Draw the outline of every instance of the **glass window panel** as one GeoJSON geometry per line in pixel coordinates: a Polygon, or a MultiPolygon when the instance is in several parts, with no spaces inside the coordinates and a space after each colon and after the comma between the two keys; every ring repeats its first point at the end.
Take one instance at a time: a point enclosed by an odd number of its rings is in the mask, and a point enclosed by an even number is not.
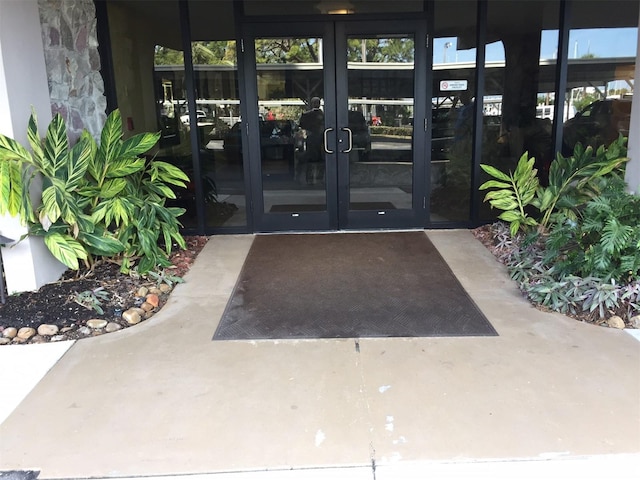
{"type": "MultiPolygon", "coordinates": [[[[227,26],[234,24],[233,13],[230,0],[213,4],[209,2],[189,2],[189,9],[192,31],[192,59],[194,67],[194,75],[200,179],[204,196],[205,226],[209,228],[226,227],[240,227],[247,225],[247,216],[243,159],[239,148],[240,142],[239,129],[233,126],[240,121],[240,101],[236,49],[233,30],[227,26]],[[216,29],[202,24],[202,18],[215,19],[216,29]]],[[[192,130],[188,113],[183,111],[185,129],[192,130]]]]}
{"type": "Polygon", "coordinates": [[[325,156],[322,147],[322,136],[325,126],[323,109],[324,93],[324,76],[322,60],[322,39],[313,37],[281,37],[277,38],[259,38],[255,40],[260,140],[260,160],[264,213],[293,213],[301,211],[327,211],[325,171],[325,156]]]}
{"type": "MultiPolygon", "coordinates": [[[[486,46],[485,87],[483,94],[483,137],[481,163],[492,165],[504,171],[514,170],[521,155],[526,152],[535,159],[535,164],[542,182],[545,183],[550,163],[555,156],[552,141],[555,81],[557,65],[558,31],[560,2],[556,0],[511,2],[499,0],[488,1],[488,19],[487,30],[491,43],[486,46]]],[[[486,192],[476,192],[480,206],[480,219],[490,221],[499,213],[490,209],[489,204],[482,201],[486,192]]],[[[483,173],[481,183],[489,178],[483,173]]]]}
{"type": "Polygon", "coordinates": [[[637,33],[638,2],[607,2],[607,15],[600,15],[590,2],[576,4],[569,36],[569,46],[568,89],[566,93],[564,108],[566,121],[563,130],[563,154],[569,155],[577,143],[594,146],[608,145],[620,135],[627,137],[629,132],[630,117],[633,92],[635,66],[637,51],[637,33]],[[589,14],[595,15],[592,19],[589,14]]]}
{"type": "Polygon", "coordinates": [[[350,188],[350,210],[356,210],[368,205],[367,209],[412,209],[414,78],[414,67],[415,44],[413,35],[386,35],[379,37],[349,37],[347,43],[348,77],[348,127],[350,131],[351,149],[349,156],[350,188]]]}
{"type": "Polygon", "coordinates": [[[475,46],[476,26],[475,12],[476,8],[476,0],[455,2],[440,1],[435,4],[435,34],[433,48],[432,123],[432,143],[430,163],[431,178],[430,183],[430,222],[467,221],[470,214],[470,192],[472,164],[473,129],[475,105],[476,50],[475,46]],[[454,26],[448,25],[452,18],[460,19],[454,26]]]}

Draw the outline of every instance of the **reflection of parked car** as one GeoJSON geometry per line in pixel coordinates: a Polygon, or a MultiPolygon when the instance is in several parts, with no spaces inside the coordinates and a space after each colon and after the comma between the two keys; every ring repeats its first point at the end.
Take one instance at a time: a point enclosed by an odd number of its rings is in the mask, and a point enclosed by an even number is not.
{"type": "MultiPolygon", "coordinates": [[[[201,110],[197,110],[196,112],[197,122],[201,122],[206,120],[206,114],[205,112],[201,110]]],[[[180,119],[183,123],[188,124],[190,123],[190,119],[189,112],[186,112],[186,113],[180,116],[180,119]]]]}
{"type": "MultiPolygon", "coordinates": [[[[286,160],[293,164],[295,123],[290,120],[259,120],[261,157],[263,162],[270,160],[286,160]]],[[[223,148],[229,161],[233,161],[242,162],[242,146],[241,135],[243,122],[236,122],[225,136],[223,142],[223,148]]]]}
{"type": "Polygon", "coordinates": [[[603,144],[608,145],[620,135],[628,136],[629,130],[631,107],[631,100],[623,99],[607,99],[593,102],[587,106],[564,124],[563,137],[563,146],[566,154],[570,153],[578,141],[584,145],[591,145],[595,148],[603,144]]]}

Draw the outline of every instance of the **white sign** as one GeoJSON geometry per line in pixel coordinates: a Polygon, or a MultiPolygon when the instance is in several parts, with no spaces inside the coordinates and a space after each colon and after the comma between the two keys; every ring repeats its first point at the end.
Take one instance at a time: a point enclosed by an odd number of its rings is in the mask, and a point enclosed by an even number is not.
{"type": "Polygon", "coordinates": [[[446,80],[440,82],[440,91],[463,91],[467,90],[468,84],[468,80],[446,80]]]}

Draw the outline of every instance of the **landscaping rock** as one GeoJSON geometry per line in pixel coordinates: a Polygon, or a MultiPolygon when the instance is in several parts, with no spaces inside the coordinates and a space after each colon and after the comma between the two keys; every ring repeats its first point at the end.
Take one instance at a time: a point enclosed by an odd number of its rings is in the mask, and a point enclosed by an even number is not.
{"type": "Polygon", "coordinates": [[[47,324],[43,324],[38,327],[37,332],[39,335],[44,336],[52,336],[57,334],[59,330],[59,327],[55,325],[47,324]]]}
{"type": "Polygon", "coordinates": [[[6,337],[0,337],[0,345],[5,345],[11,343],[11,340],[13,339],[6,337]]]}
{"type": "Polygon", "coordinates": [[[147,287],[143,286],[139,288],[136,293],[136,296],[140,297],[144,297],[148,294],[149,290],[147,287]]]}
{"type": "Polygon", "coordinates": [[[95,330],[96,329],[101,329],[105,327],[109,323],[105,320],[101,319],[89,319],[91,320],[87,320],[86,325],[90,328],[95,330]]]}
{"type": "Polygon", "coordinates": [[[106,325],[105,330],[108,333],[110,333],[121,329],[122,327],[121,325],[115,322],[110,322],[106,325]]]}
{"type": "Polygon", "coordinates": [[[17,336],[18,329],[14,327],[8,327],[3,330],[2,335],[4,337],[11,339],[17,336]]]}
{"type": "Polygon", "coordinates": [[[159,296],[156,294],[151,293],[146,296],[146,303],[150,304],[153,308],[158,307],[159,303],[159,296]]]}
{"type": "Polygon", "coordinates": [[[164,294],[166,294],[172,291],[172,287],[170,285],[162,283],[158,288],[164,294]]]}
{"type": "Polygon", "coordinates": [[[123,314],[123,319],[128,322],[127,323],[131,325],[139,323],[142,319],[140,313],[139,313],[137,308],[127,309],[123,314]]]}
{"type": "Polygon", "coordinates": [[[625,323],[623,319],[621,317],[617,316],[611,316],[607,321],[607,325],[612,328],[624,329],[625,327],[625,323]]]}
{"type": "Polygon", "coordinates": [[[640,315],[637,315],[630,318],[630,323],[633,328],[640,329],[640,315]]]}
{"type": "Polygon", "coordinates": [[[17,334],[17,338],[24,340],[27,340],[36,335],[36,331],[34,328],[30,327],[23,327],[18,330],[17,334]]]}

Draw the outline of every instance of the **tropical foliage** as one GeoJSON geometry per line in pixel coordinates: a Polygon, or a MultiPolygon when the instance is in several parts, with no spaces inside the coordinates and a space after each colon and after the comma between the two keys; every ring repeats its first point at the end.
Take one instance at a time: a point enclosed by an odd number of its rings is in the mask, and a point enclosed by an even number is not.
{"type": "Polygon", "coordinates": [[[565,157],[559,153],[550,166],[548,186],[542,186],[539,180],[534,158],[529,158],[526,152],[522,155],[514,172],[505,173],[492,166],[482,164],[481,168],[493,178],[480,186],[480,190],[493,189],[486,194],[484,200],[489,202],[492,207],[503,211],[498,218],[509,223],[512,236],[520,230],[526,232],[537,226],[539,231],[545,231],[552,223],[564,218],[576,220],[586,203],[600,194],[602,186],[607,184],[599,180],[611,174],[620,172],[627,161],[625,145],[626,139],[621,136],[608,147],[600,146],[595,152],[592,146],[585,147],[578,143],[571,156],[565,157]],[[532,213],[529,207],[535,207],[539,215],[532,213]]]}
{"type": "Polygon", "coordinates": [[[504,173],[492,167],[483,166],[484,171],[495,178],[482,185],[482,189],[492,189],[484,198],[495,208],[503,210],[499,218],[506,223],[494,223],[493,230],[499,256],[520,288],[533,302],[561,312],[573,314],[584,312],[598,319],[614,313],[629,318],[640,313],[640,197],[627,192],[623,177],[623,168],[627,160],[623,137],[606,148],[602,146],[594,152],[592,148],[577,145],[571,157],[558,156],[550,166],[548,187],[541,186],[531,160],[524,154],[514,172],[504,173]]]}
{"type": "Polygon", "coordinates": [[[57,114],[48,127],[44,140],[40,137],[35,113],[31,115],[28,126],[29,151],[11,138],[0,135],[0,214],[18,215],[28,229],[29,234],[42,236],[51,253],[69,268],[79,269],[81,261],[90,268],[98,257],[107,257],[119,263],[124,273],[136,266],[141,274],[169,264],[168,256],[174,243],[185,249],[184,239],[179,232],[178,217],[184,213],[183,209],[164,206],[167,198],[176,198],[171,186],[184,187],[188,179],[182,171],[170,164],[143,157],[158,142],[159,134],[145,133],[123,140],[121,115],[116,109],[108,118],[102,132],[99,145],[86,130],[74,146],[70,148],[64,120],[57,114]],[[33,201],[30,194],[38,189],[34,182],[37,178],[42,180],[41,196],[33,201]]]}

